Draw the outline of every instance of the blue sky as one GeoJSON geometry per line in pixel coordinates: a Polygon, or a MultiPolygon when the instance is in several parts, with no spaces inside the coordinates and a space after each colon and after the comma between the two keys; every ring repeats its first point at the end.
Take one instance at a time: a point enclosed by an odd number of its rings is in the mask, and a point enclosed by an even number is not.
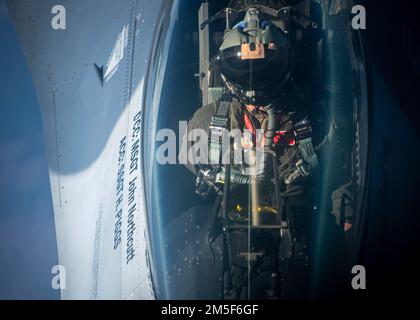
{"type": "Polygon", "coordinates": [[[51,288],[51,268],[58,263],[53,214],[50,191],[47,162],[45,154],[40,113],[31,78],[16,35],[8,17],[4,2],[0,0],[0,40],[2,44],[0,51],[0,299],[59,299],[59,293],[51,288]]]}

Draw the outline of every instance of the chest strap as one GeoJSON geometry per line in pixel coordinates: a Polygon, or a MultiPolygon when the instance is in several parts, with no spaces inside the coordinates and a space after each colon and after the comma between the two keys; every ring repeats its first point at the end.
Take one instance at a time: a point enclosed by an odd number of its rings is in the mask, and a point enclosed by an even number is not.
{"type": "Polygon", "coordinates": [[[209,137],[209,158],[210,164],[215,165],[222,165],[222,156],[223,138],[229,125],[229,113],[230,109],[231,101],[228,97],[222,97],[217,109],[216,114],[212,118],[209,129],[210,136],[209,137]]]}

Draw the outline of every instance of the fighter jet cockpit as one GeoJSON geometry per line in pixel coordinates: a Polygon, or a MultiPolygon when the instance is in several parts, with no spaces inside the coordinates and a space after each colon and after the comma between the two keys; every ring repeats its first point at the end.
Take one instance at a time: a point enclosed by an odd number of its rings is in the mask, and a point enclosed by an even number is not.
{"type": "Polygon", "coordinates": [[[150,175],[145,188],[151,244],[151,265],[153,284],[158,297],[164,299],[307,299],[347,295],[349,270],[357,257],[363,230],[368,126],[367,79],[362,38],[351,27],[351,1],[339,0],[248,1],[234,0],[230,1],[178,1],[169,14],[171,18],[162,20],[149,69],[146,104],[153,106],[144,111],[146,153],[156,157],[147,159],[145,166],[150,175]]]}

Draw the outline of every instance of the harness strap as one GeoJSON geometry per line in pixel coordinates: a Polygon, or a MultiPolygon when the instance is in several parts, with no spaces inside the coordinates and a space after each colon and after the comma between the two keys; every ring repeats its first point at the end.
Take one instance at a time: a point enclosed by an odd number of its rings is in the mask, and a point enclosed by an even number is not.
{"type": "Polygon", "coordinates": [[[218,165],[222,164],[222,156],[223,138],[225,134],[229,124],[229,114],[231,102],[231,98],[227,96],[222,96],[215,115],[212,118],[209,129],[210,134],[209,141],[209,158],[210,164],[214,165],[218,165]]]}

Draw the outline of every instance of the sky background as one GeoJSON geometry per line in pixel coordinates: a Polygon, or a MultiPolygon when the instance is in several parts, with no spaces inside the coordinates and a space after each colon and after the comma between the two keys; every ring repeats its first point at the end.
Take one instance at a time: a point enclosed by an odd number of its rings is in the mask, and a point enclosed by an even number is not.
{"type": "Polygon", "coordinates": [[[56,241],[47,163],[44,146],[41,117],[36,96],[28,69],[16,35],[8,16],[4,1],[0,0],[0,89],[0,253],[0,299],[59,299],[59,292],[51,288],[51,268],[58,263],[56,241]]]}

